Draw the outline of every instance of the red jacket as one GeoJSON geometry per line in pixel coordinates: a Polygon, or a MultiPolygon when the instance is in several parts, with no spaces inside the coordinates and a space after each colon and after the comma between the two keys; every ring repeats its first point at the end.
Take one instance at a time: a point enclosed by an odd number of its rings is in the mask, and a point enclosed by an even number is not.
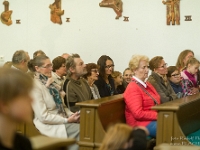
{"type": "MultiPolygon", "coordinates": [[[[125,111],[126,123],[131,126],[147,126],[151,121],[156,120],[157,120],[157,112],[151,109],[152,106],[155,106],[155,104],[151,97],[145,93],[142,89],[138,84],[134,82],[134,79],[132,79],[132,80],[129,84],[124,93],[124,97],[126,105],[125,111]]],[[[148,82],[146,82],[147,86],[146,88],[144,87],[150,94],[150,95],[156,99],[158,104],[160,104],[160,97],[159,95],[153,86],[148,82]]]]}

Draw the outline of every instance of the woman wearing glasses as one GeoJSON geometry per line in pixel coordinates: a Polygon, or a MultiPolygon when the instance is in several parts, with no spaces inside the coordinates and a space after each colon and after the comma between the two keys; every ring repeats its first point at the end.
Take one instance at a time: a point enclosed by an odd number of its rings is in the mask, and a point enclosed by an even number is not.
{"type": "Polygon", "coordinates": [[[166,64],[162,56],[157,56],[153,58],[152,58],[149,63],[150,68],[152,71],[151,75],[149,76],[148,81],[152,84],[159,94],[161,99],[161,103],[164,103],[172,100],[177,99],[177,97],[168,80],[166,74],[168,73],[167,66],[167,62],[166,64]]]}
{"type": "MultiPolygon", "coordinates": [[[[77,111],[77,113],[72,113],[69,109],[65,108],[61,98],[62,89],[52,78],[52,64],[50,60],[47,56],[43,55],[40,55],[31,60],[30,60],[28,64],[29,70],[35,73],[34,80],[34,87],[32,93],[33,101],[32,105],[34,113],[34,117],[33,121],[37,129],[43,134],[47,136],[53,137],[66,138],[68,137],[73,138],[79,140],[79,124],[76,122],[79,122],[80,115],[77,111]]],[[[74,145],[71,149],[75,150],[78,149],[78,145],[74,145]]]]}
{"type": "Polygon", "coordinates": [[[183,96],[183,90],[181,84],[181,77],[179,69],[175,66],[170,66],[166,69],[168,69],[167,77],[171,86],[176,94],[178,98],[184,97],[183,96]]]}
{"type": "Polygon", "coordinates": [[[111,96],[115,94],[115,90],[114,81],[112,77],[111,76],[111,75],[114,70],[114,63],[112,59],[108,56],[107,55],[103,55],[98,59],[97,64],[99,67],[99,76],[97,81],[95,81],[95,85],[96,85],[99,91],[100,96],[102,97],[111,96]]]}
{"type": "Polygon", "coordinates": [[[90,87],[91,91],[93,95],[94,100],[95,99],[99,99],[100,97],[99,92],[97,86],[93,83],[97,80],[98,80],[99,73],[98,68],[98,66],[94,63],[90,63],[86,64],[87,75],[86,73],[83,77],[87,80],[87,82],[90,87]]]}

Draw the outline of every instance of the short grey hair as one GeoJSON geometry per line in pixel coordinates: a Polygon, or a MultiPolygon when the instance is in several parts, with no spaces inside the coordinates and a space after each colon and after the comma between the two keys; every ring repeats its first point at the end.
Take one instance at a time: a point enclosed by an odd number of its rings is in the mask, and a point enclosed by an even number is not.
{"type": "Polygon", "coordinates": [[[17,51],[13,54],[12,61],[13,64],[18,64],[22,62],[22,61],[26,61],[24,62],[28,61],[28,56],[27,58],[28,53],[26,51],[22,50],[19,50],[17,51]]]}
{"type": "Polygon", "coordinates": [[[79,58],[81,57],[77,54],[73,54],[66,59],[66,63],[67,75],[70,76],[71,76],[72,72],[71,74],[70,68],[75,68],[76,66],[76,62],[75,64],[74,58],[79,58]]]}

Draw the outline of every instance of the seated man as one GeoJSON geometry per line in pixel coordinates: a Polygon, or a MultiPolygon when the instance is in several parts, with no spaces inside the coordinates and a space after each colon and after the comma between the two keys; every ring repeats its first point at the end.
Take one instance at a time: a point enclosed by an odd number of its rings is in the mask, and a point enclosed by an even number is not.
{"type": "Polygon", "coordinates": [[[14,68],[22,71],[23,72],[27,72],[28,70],[28,65],[27,67],[28,62],[30,59],[29,54],[28,56],[28,52],[26,52],[23,50],[19,50],[17,51],[13,54],[12,61],[12,68],[14,68]]]}
{"type": "Polygon", "coordinates": [[[90,88],[85,79],[81,78],[83,75],[87,73],[86,68],[86,66],[83,61],[78,54],[73,54],[73,55],[68,57],[66,60],[67,77],[64,83],[63,88],[63,89],[66,93],[65,98],[64,96],[64,101],[67,107],[73,112],[75,112],[79,110],[79,107],[74,105],[77,102],[79,102],[92,99],[92,94],[90,88]]]}

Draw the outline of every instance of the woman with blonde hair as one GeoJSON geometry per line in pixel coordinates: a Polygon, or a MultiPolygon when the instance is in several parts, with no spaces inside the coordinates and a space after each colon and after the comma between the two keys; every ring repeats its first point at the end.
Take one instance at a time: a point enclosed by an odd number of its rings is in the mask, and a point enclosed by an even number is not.
{"type": "Polygon", "coordinates": [[[176,67],[181,71],[185,68],[187,61],[189,58],[194,57],[194,52],[191,50],[187,49],[187,50],[182,51],[179,55],[177,60],[176,67]]]}
{"type": "Polygon", "coordinates": [[[125,124],[117,124],[113,126],[109,128],[109,129],[105,136],[101,146],[99,150],[111,150],[124,149],[126,145],[127,140],[128,141],[130,134],[132,130],[132,127],[129,126],[125,124]]]}
{"type": "Polygon", "coordinates": [[[131,126],[133,127],[138,126],[143,126],[147,128],[150,133],[151,138],[152,137],[156,137],[157,117],[157,112],[150,108],[154,106],[160,104],[160,97],[155,88],[148,82],[146,82],[146,78],[148,77],[149,69],[149,59],[147,56],[141,55],[134,55],[131,59],[129,63],[129,67],[132,71],[133,72],[133,76],[132,80],[129,84],[124,93],[124,100],[126,105],[125,107],[125,111],[126,123],[131,126]]]}
{"type": "Polygon", "coordinates": [[[133,129],[133,128],[125,124],[119,123],[117,123],[109,128],[104,138],[101,147],[100,146],[99,150],[145,150],[147,146],[147,142],[146,137],[148,133],[147,129],[143,127],[138,127],[133,129]]]}

